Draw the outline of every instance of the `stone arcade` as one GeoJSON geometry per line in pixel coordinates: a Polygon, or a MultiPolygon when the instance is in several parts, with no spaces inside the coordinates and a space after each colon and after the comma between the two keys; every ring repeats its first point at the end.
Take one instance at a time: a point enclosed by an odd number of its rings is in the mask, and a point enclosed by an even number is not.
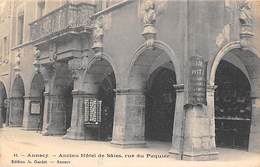
{"type": "Polygon", "coordinates": [[[177,158],[192,160],[211,160],[217,158],[216,146],[236,148],[240,148],[254,152],[260,152],[260,74],[260,61],[256,46],[260,38],[260,33],[254,31],[260,22],[260,17],[254,15],[254,9],[260,5],[247,0],[231,1],[192,1],[120,0],[108,2],[86,0],[81,2],[59,1],[52,3],[48,0],[22,2],[10,1],[12,9],[10,13],[10,44],[11,50],[10,63],[0,65],[1,70],[8,66],[11,72],[0,76],[0,126],[22,127],[26,130],[41,131],[42,135],[62,135],[65,139],[86,140],[109,140],[111,144],[123,147],[144,147],[147,141],[158,141],[171,142],[170,153],[175,154],[177,158]],[[21,30],[24,35],[24,40],[19,44],[21,36],[21,30]],[[20,30],[16,30],[16,21],[20,30]],[[7,87],[9,80],[12,86],[7,87]],[[23,17],[21,29],[20,23],[23,17]],[[37,12],[33,10],[36,6],[37,12]]]}

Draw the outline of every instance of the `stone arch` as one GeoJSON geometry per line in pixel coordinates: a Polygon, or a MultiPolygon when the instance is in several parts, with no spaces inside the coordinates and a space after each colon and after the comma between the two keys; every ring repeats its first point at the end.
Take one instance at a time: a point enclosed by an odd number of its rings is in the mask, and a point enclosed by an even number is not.
{"type": "Polygon", "coordinates": [[[9,121],[9,125],[12,126],[18,127],[22,126],[23,121],[24,107],[24,97],[25,93],[24,84],[22,77],[20,75],[16,75],[16,76],[13,82],[12,87],[10,101],[10,110],[9,121]]]}
{"type": "Polygon", "coordinates": [[[83,75],[81,82],[81,86],[85,85],[84,84],[84,80],[87,78],[85,78],[87,75],[88,70],[96,63],[96,61],[103,59],[107,61],[110,66],[111,66],[115,76],[116,84],[117,86],[119,83],[119,75],[117,66],[112,57],[108,53],[104,52],[103,53],[96,55],[92,58],[90,59],[84,72],[83,75]]]}
{"type": "Polygon", "coordinates": [[[35,73],[33,76],[32,81],[31,79],[30,86],[29,95],[33,97],[37,97],[41,96],[41,93],[45,86],[44,83],[44,79],[42,75],[40,74],[42,73],[35,73]]]}
{"type": "Polygon", "coordinates": [[[44,80],[42,75],[40,74],[42,73],[34,73],[33,77],[30,83],[30,86],[28,96],[25,97],[25,105],[24,110],[25,108],[24,114],[23,125],[26,130],[37,130],[37,131],[42,129],[43,116],[44,96],[43,94],[45,89],[44,80]]]}
{"type": "MultiPolygon", "coordinates": [[[[125,130],[129,139],[127,139],[129,143],[136,143],[141,144],[145,143],[145,116],[146,110],[147,86],[148,81],[152,73],[161,66],[168,64],[168,69],[173,70],[175,74],[174,79],[176,76],[176,82],[171,84],[172,89],[174,84],[182,84],[184,80],[183,79],[183,75],[182,63],[175,53],[172,48],[165,43],[161,41],[155,40],[153,49],[148,49],[145,44],[142,44],[135,52],[131,60],[126,73],[127,81],[125,85],[126,89],[118,90],[118,95],[120,95],[120,98],[126,98],[125,111],[128,116],[127,127],[130,128],[125,130]]],[[[172,136],[178,136],[178,128],[182,126],[180,126],[180,114],[183,109],[183,99],[182,101],[184,95],[183,90],[183,85],[177,87],[181,89],[177,94],[175,90],[176,95],[176,99],[173,100],[177,102],[176,103],[174,115],[174,123],[170,126],[173,126],[173,132],[172,136]]],[[[113,143],[118,143],[122,142],[119,136],[115,135],[113,143]]],[[[173,141],[176,137],[172,137],[173,141]]],[[[124,143],[128,143],[125,140],[124,143]]],[[[120,122],[117,123],[120,124],[120,122]]]]}
{"type": "Polygon", "coordinates": [[[19,75],[17,75],[14,80],[13,83],[12,87],[12,91],[11,96],[13,97],[20,96],[18,97],[23,96],[25,95],[24,83],[22,77],[19,75]]]}
{"type": "Polygon", "coordinates": [[[7,94],[5,86],[3,82],[1,80],[0,82],[0,128],[2,127],[2,123],[6,123],[7,113],[7,108],[6,104],[7,94]]]}
{"type": "MultiPolygon", "coordinates": [[[[172,48],[165,43],[161,41],[156,40],[154,43],[154,49],[158,49],[162,50],[172,63],[175,70],[176,76],[176,82],[179,84],[183,83],[183,79],[182,72],[181,63],[179,59],[175,53],[172,48]]],[[[148,50],[145,43],[136,50],[132,59],[130,63],[128,69],[127,74],[128,82],[130,77],[134,65],[137,60],[139,57],[141,55],[146,51],[148,50]]],[[[162,64],[164,63],[162,62],[161,62],[162,64]]],[[[152,71],[149,72],[152,73],[152,71]]]]}
{"type": "MultiPolygon", "coordinates": [[[[249,150],[255,149],[256,141],[252,139],[257,135],[260,135],[255,131],[256,127],[255,116],[254,116],[257,110],[257,107],[254,107],[254,101],[260,97],[259,89],[257,85],[259,85],[260,81],[258,76],[260,71],[259,63],[260,63],[258,51],[254,47],[242,48],[239,41],[235,41],[229,43],[220,49],[216,55],[209,60],[207,68],[207,80],[208,84],[207,97],[207,107],[209,112],[211,116],[211,125],[212,123],[211,135],[215,137],[215,99],[214,101],[215,95],[215,80],[217,69],[220,63],[224,58],[226,56],[230,56],[230,53],[234,54],[238,58],[242,64],[240,67],[236,66],[246,77],[250,84],[251,90],[252,112],[251,127],[249,141],[249,150]]],[[[235,63],[232,64],[235,65],[235,63]]],[[[231,63],[233,62],[228,62],[231,63]]]]}
{"type": "MultiPolygon", "coordinates": [[[[111,140],[113,129],[114,111],[115,95],[114,90],[116,89],[118,82],[118,74],[116,66],[112,58],[107,54],[101,54],[99,55],[95,55],[89,62],[86,69],[83,74],[81,88],[84,93],[83,97],[84,105],[86,100],[91,99],[95,99],[102,102],[101,109],[102,109],[101,116],[101,120],[103,120],[101,123],[101,129],[100,138],[106,140],[111,140]]],[[[91,128],[87,128],[86,135],[88,139],[95,139],[97,135],[96,129],[91,128]]]]}
{"type": "MultiPolygon", "coordinates": [[[[207,80],[209,84],[210,85],[214,85],[215,77],[216,72],[218,65],[225,55],[226,55],[233,50],[237,49],[241,49],[240,41],[234,41],[229,43],[220,49],[216,55],[209,60],[207,68],[207,80]]],[[[252,48],[246,48],[246,50],[250,52],[257,57],[258,57],[259,54],[257,50],[256,49],[251,47],[252,48]]],[[[245,64],[248,62],[244,61],[245,64]]]]}
{"type": "Polygon", "coordinates": [[[157,68],[151,73],[146,85],[145,98],[145,138],[147,141],[151,140],[155,140],[168,142],[172,140],[175,109],[176,101],[176,92],[173,86],[176,82],[176,78],[174,69],[172,63],[167,63],[162,65],[157,68]]]}

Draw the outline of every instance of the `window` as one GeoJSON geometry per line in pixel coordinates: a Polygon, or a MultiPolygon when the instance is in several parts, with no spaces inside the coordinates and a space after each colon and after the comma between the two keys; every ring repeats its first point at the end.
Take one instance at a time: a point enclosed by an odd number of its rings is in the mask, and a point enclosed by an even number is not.
{"type": "Polygon", "coordinates": [[[20,15],[18,17],[18,44],[22,44],[23,42],[23,37],[24,23],[24,14],[20,15]]]}
{"type": "Polygon", "coordinates": [[[96,0],[97,10],[100,11],[102,10],[102,0],[96,0]]]}
{"type": "Polygon", "coordinates": [[[6,57],[7,57],[7,56],[9,53],[9,49],[8,45],[9,47],[8,43],[8,39],[9,38],[5,37],[3,39],[3,56],[6,57]]]}
{"type": "Polygon", "coordinates": [[[37,10],[37,14],[38,18],[42,17],[44,15],[45,5],[45,0],[39,0],[38,4],[36,5],[38,6],[37,10]]]}
{"type": "Polygon", "coordinates": [[[98,11],[104,10],[105,9],[109,7],[110,5],[111,7],[111,0],[96,0],[97,7],[98,11]]]}
{"type": "Polygon", "coordinates": [[[3,58],[2,49],[2,41],[0,41],[0,66],[2,63],[3,58]]]}
{"type": "Polygon", "coordinates": [[[106,7],[107,9],[110,5],[110,0],[106,0],[106,7]]]}

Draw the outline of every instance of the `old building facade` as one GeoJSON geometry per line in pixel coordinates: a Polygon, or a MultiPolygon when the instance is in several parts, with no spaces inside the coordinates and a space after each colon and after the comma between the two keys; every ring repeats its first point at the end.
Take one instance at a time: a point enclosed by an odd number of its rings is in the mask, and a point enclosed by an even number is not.
{"type": "Polygon", "coordinates": [[[41,130],[43,135],[64,135],[64,138],[82,140],[111,140],[112,144],[119,145],[123,147],[143,147],[148,140],[164,141],[173,142],[169,152],[185,159],[197,160],[217,158],[216,146],[239,148],[255,152],[260,152],[260,84],[260,56],[258,52],[260,34],[259,30],[260,18],[256,13],[260,3],[246,0],[198,1],[143,0],[93,1],[36,0],[34,1],[4,1],[3,6],[8,6],[10,10],[4,12],[7,16],[5,22],[1,22],[1,40],[9,45],[1,57],[0,74],[0,101],[2,122],[11,127],[22,127],[27,130],[41,130]]]}

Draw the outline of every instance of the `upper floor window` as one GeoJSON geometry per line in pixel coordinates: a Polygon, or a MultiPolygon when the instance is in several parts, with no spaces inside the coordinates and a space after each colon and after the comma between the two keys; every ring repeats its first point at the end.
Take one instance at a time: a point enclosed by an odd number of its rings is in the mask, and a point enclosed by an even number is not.
{"type": "Polygon", "coordinates": [[[2,41],[0,39],[0,66],[3,60],[2,47],[2,41]]]}
{"type": "Polygon", "coordinates": [[[106,0],[106,5],[105,3],[106,7],[107,9],[109,7],[111,2],[109,1],[111,0],[106,0]]]}
{"type": "Polygon", "coordinates": [[[39,18],[43,16],[44,15],[45,7],[45,0],[39,0],[37,4],[37,17],[39,18]]]}
{"type": "Polygon", "coordinates": [[[7,36],[3,38],[3,56],[7,56],[9,53],[9,48],[8,41],[8,37],[7,36]]]}
{"type": "Polygon", "coordinates": [[[18,38],[18,44],[22,44],[23,42],[23,38],[24,24],[24,14],[23,13],[19,15],[18,18],[18,28],[17,26],[18,30],[18,34],[17,32],[18,38]]]}
{"type": "Polygon", "coordinates": [[[109,7],[115,4],[120,2],[122,0],[96,0],[97,10],[99,11],[104,10],[104,9],[109,7]]]}
{"type": "Polygon", "coordinates": [[[0,40],[0,64],[4,62],[2,61],[5,61],[8,56],[9,52],[9,49],[8,40],[7,36],[5,37],[4,38],[0,40]]]}

